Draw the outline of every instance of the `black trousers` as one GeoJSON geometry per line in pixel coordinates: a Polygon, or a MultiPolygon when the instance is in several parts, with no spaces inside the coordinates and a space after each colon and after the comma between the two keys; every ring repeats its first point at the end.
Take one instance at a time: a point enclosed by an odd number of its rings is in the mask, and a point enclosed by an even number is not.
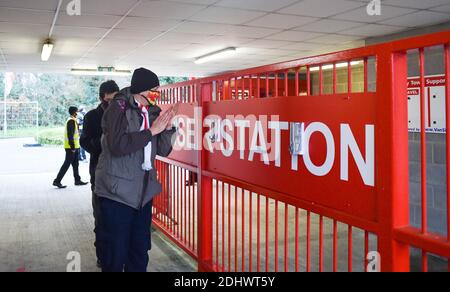
{"type": "Polygon", "coordinates": [[[65,160],[60,170],[56,179],[55,178],[55,182],[61,183],[62,180],[70,167],[72,165],[75,182],[77,182],[81,180],[81,178],[79,174],[79,159],[78,161],[79,153],[79,149],[77,149],[74,153],[71,149],[66,149],[66,153],[65,160]]]}
{"type": "Polygon", "coordinates": [[[101,219],[100,232],[104,238],[101,248],[101,260],[103,272],[146,272],[149,261],[149,253],[151,246],[152,201],[140,210],[136,210],[123,204],[104,198],[99,198],[101,219]]]}
{"type": "Polygon", "coordinates": [[[94,221],[94,228],[95,240],[94,244],[96,251],[97,260],[101,263],[102,261],[102,247],[104,244],[104,237],[102,233],[101,225],[102,215],[101,217],[100,199],[93,191],[92,196],[92,202],[94,221]]]}

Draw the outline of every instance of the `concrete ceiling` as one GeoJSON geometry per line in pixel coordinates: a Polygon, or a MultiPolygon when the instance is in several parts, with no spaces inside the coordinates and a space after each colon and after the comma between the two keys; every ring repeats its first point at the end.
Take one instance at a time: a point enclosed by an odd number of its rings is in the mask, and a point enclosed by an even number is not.
{"type": "Polygon", "coordinates": [[[306,56],[364,45],[364,39],[395,33],[450,21],[450,0],[383,0],[381,16],[369,16],[365,10],[369,0],[170,0],[81,0],[81,16],[69,16],[65,9],[70,0],[63,0],[60,12],[56,15],[59,0],[0,0],[0,71],[35,72],[70,72],[70,68],[95,68],[99,66],[114,66],[118,69],[132,69],[142,66],[150,68],[161,75],[184,76],[206,76],[221,72],[290,60],[306,56]],[[240,48],[237,54],[229,59],[198,65],[193,63],[194,58],[231,46],[240,48]],[[50,34],[55,44],[53,55],[48,62],[40,62],[40,52],[44,41],[50,34]]]}

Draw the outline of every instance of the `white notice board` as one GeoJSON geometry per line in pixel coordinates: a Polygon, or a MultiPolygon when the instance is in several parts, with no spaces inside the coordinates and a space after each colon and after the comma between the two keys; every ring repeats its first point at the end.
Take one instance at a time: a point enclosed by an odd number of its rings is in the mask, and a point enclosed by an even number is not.
{"type": "MultiPolygon", "coordinates": [[[[445,94],[445,76],[440,75],[438,76],[429,76],[425,78],[425,101],[426,105],[425,110],[426,131],[429,133],[446,133],[445,94]]],[[[416,77],[408,78],[408,118],[409,132],[421,132],[420,107],[421,89],[420,78],[416,77]]]]}

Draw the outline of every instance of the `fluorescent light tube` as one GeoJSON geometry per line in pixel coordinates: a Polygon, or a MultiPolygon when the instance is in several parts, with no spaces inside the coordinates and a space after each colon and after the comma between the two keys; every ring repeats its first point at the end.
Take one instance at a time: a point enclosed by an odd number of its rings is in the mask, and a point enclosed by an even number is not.
{"type": "Polygon", "coordinates": [[[43,46],[42,50],[41,59],[43,62],[47,62],[49,59],[52,53],[54,45],[51,43],[50,42],[46,42],[43,46]]]}
{"type": "Polygon", "coordinates": [[[229,47],[231,48],[228,48],[218,51],[202,56],[196,59],[195,62],[197,64],[204,64],[204,63],[228,57],[236,53],[237,52],[237,48],[233,47],[229,47]]]}
{"type": "Polygon", "coordinates": [[[131,71],[127,70],[123,70],[105,71],[101,71],[94,69],[72,69],[71,72],[73,75],[88,76],[129,76],[131,75],[131,71]]]}

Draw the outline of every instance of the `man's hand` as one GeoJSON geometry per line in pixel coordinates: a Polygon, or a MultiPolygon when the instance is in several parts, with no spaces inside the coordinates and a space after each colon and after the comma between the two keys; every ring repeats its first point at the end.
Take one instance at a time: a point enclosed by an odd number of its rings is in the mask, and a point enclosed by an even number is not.
{"type": "Polygon", "coordinates": [[[167,126],[170,121],[171,117],[171,110],[168,110],[156,119],[153,123],[151,129],[150,127],[150,132],[151,132],[153,136],[155,136],[161,133],[165,130],[166,130],[167,126]]]}
{"type": "Polygon", "coordinates": [[[173,127],[173,120],[178,113],[179,109],[179,103],[177,103],[168,110],[170,117],[166,130],[171,130],[173,127]]]}

